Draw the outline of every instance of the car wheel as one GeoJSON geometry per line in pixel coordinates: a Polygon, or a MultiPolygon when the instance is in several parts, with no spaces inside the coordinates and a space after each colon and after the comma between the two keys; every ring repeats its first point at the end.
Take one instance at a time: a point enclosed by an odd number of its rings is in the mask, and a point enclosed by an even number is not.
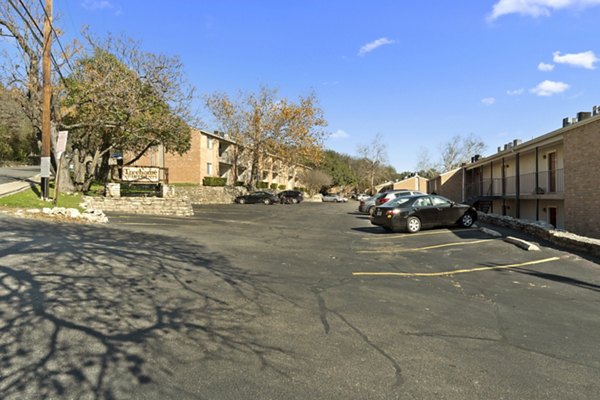
{"type": "Polygon", "coordinates": [[[265,205],[269,205],[271,204],[271,200],[269,199],[264,199],[264,203],[265,205]]]}
{"type": "Polygon", "coordinates": [[[375,207],[373,206],[371,206],[370,208],[369,206],[368,213],[371,216],[373,216],[375,211],[375,207]]]}
{"type": "Polygon", "coordinates": [[[292,204],[297,204],[298,202],[299,201],[295,198],[292,198],[291,201],[292,204]]]}
{"type": "Polygon", "coordinates": [[[474,222],[474,219],[472,214],[470,213],[465,213],[462,217],[460,221],[460,223],[463,227],[468,228],[472,226],[474,222]]]}
{"type": "Polygon", "coordinates": [[[245,203],[245,199],[242,198],[238,200],[239,204],[244,204],[245,203]]]}
{"type": "Polygon", "coordinates": [[[407,219],[407,231],[410,233],[416,233],[420,231],[421,227],[421,221],[416,217],[412,216],[407,219]]]}

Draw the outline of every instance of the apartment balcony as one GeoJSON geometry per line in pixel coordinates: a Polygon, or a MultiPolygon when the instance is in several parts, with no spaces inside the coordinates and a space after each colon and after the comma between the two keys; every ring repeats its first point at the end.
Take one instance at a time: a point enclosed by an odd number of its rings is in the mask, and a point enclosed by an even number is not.
{"type": "Polygon", "coordinates": [[[560,169],[553,171],[544,171],[536,173],[530,173],[521,175],[519,188],[520,188],[520,197],[547,198],[561,198],[564,194],[564,169],[560,169]]]}
{"type": "MultiPolygon", "coordinates": [[[[564,193],[564,169],[560,169],[553,171],[541,171],[537,173],[520,174],[519,179],[519,198],[537,198],[541,199],[546,198],[562,198],[564,193]]],[[[466,183],[465,194],[467,199],[484,198],[492,199],[506,197],[516,197],[517,193],[517,176],[509,176],[504,178],[504,182],[501,178],[475,180],[466,183]]]]}
{"type": "Polygon", "coordinates": [[[233,165],[235,160],[234,161],[234,156],[232,152],[226,151],[219,154],[219,162],[223,164],[233,165]]]}

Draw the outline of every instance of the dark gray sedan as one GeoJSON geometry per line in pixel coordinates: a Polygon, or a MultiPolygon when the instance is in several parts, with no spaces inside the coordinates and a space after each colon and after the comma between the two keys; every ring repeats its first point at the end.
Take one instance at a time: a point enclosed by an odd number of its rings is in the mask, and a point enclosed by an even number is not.
{"type": "Polygon", "coordinates": [[[280,201],[279,197],[271,193],[264,191],[256,191],[247,195],[239,196],[235,198],[235,202],[241,204],[246,204],[263,203],[268,205],[270,204],[279,203],[280,201]]]}
{"type": "Polygon", "coordinates": [[[471,227],[476,220],[477,216],[476,210],[472,207],[468,205],[456,203],[444,197],[436,195],[419,195],[415,196],[401,197],[377,207],[371,218],[371,223],[375,225],[383,227],[386,231],[406,231],[410,233],[415,233],[419,231],[423,228],[428,228],[438,226],[446,226],[459,224],[465,227],[471,227]]]}

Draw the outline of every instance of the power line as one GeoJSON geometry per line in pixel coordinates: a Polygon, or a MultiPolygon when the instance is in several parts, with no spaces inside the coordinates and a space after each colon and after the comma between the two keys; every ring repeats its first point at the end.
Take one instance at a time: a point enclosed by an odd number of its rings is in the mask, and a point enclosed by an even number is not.
{"type": "Polygon", "coordinates": [[[50,27],[52,32],[53,32],[57,42],[61,50],[63,57],[65,60],[70,69],[73,70],[73,68],[70,63],[59,37],[53,25],[53,23],[47,13],[44,5],[41,0],[39,0],[39,2],[46,17],[50,22],[50,27]]]}
{"type": "MultiPolygon", "coordinates": [[[[13,2],[12,0],[8,0],[9,3],[13,8],[19,15],[30,30],[32,35],[39,45],[43,47],[43,42],[35,32],[32,26],[27,19],[13,2]]],[[[18,0],[21,5],[22,6],[33,25],[42,36],[43,38],[43,32],[40,28],[37,22],[28,9],[24,4],[22,0],[18,0]]],[[[62,74],[60,67],[54,56],[51,53],[51,59],[60,78],[64,83],[66,80],[62,74]]],[[[67,62],[68,64],[68,59],[64,58],[67,62]]]]}

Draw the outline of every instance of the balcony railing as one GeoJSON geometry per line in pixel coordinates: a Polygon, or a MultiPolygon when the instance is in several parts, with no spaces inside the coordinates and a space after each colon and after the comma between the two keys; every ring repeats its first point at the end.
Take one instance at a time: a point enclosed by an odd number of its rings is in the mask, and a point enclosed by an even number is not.
{"type": "Polygon", "coordinates": [[[564,193],[564,169],[559,169],[554,171],[545,171],[537,173],[537,185],[536,182],[536,174],[532,173],[521,175],[520,182],[520,195],[533,195],[538,194],[538,195],[550,193],[564,193]]]}
{"type": "Polygon", "coordinates": [[[233,152],[227,151],[225,151],[219,155],[219,162],[226,164],[228,164],[233,165],[235,160],[234,161],[234,156],[233,152]]]}
{"type": "MultiPolygon", "coordinates": [[[[540,195],[564,192],[564,169],[559,169],[554,171],[542,171],[537,173],[537,185],[536,182],[536,173],[530,173],[519,175],[519,192],[521,196],[526,195],[540,195]]],[[[504,177],[504,181],[500,178],[475,180],[466,183],[466,194],[467,198],[486,196],[515,196],[517,192],[516,187],[517,180],[515,176],[504,177]]]]}

